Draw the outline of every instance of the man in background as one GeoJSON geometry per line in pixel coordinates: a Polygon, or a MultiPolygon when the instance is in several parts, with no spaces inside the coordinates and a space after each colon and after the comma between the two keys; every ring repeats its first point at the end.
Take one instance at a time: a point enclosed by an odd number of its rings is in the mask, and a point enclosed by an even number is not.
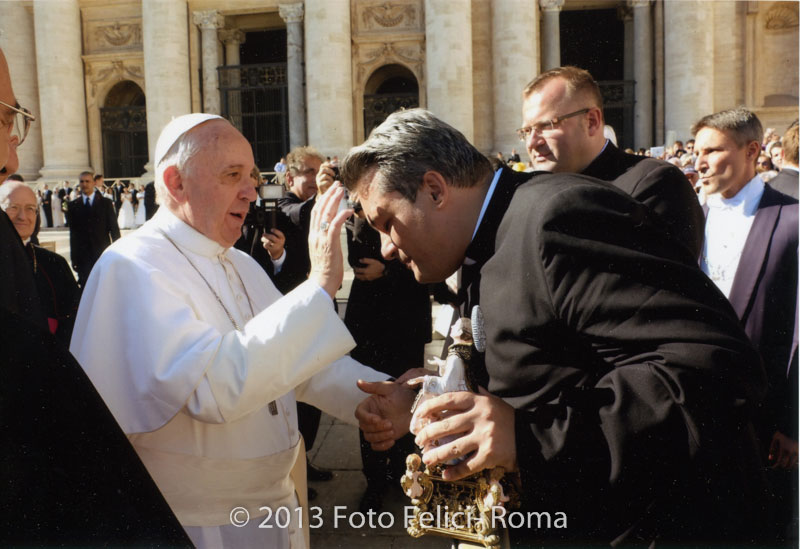
{"type": "Polygon", "coordinates": [[[523,92],[523,127],[518,131],[532,160],[534,169],[556,173],[574,172],[608,181],[648,207],[658,215],[669,235],[698,258],[703,239],[703,214],[692,187],[678,168],[662,161],[624,153],[604,136],[603,99],[597,84],[588,72],[577,67],[565,66],[544,72],[529,83],[523,92]]]}
{"type": "Polygon", "coordinates": [[[114,241],[121,237],[112,201],[106,198],[95,188],[96,182],[91,172],[85,171],[80,174],[79,183],[82,195],[70,202],[68,211],[70,235],[70,252],[73,269],[78,273],[78,284],[84,289],[93,266],[105,249],[114,241]]]}
{"type": "Polygon", "coordinates": [[[792,385],[798,382],[788,377],[797,310],[798,266],[798,200],[773,190],[755,171],[763,135],[761,123],[755,114],[740,107],[704,116],[691,128],[696,140],[697,170],[707,198],[706,237],[700,262],[702,269],[731,303],[749,337],[761,355],[768,379],[768,393],[758,408],[755,424],[761,443],[762,457],[772,468],[769,477],[778,514],[773,530],[777,541],[785,541],[793,513],[796,527],[798,436],[796,431],[798,406],[792,385]]]}
{"type": "Polygon", "coordinates": [[[794,122],[788,129],[784,135],[782,142],[782,166],[780,171],[774,178],[770,180],[770,185],[777,190],[796,199],[798,198],[798,172],[799,168],[798,149],[798,123],[794,122]]]}

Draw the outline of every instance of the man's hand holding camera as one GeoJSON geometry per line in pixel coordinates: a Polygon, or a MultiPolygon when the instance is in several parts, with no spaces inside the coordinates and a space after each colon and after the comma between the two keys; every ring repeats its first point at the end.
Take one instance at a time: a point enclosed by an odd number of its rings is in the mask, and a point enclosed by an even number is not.
{"type": "Polygon", "coordinates": [[[269,233],[265,233],[261,238],[261,242],[273,261],[280,259],[284,252],[284,248],[286,239],[284,233],[276,228],[272,228],[269,233]]]}

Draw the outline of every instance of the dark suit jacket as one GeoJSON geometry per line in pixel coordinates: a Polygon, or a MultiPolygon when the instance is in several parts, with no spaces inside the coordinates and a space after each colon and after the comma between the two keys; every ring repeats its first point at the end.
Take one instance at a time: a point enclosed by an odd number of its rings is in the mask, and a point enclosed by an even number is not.
{"type": "Polygon", "coordinates": [[[427,286],[417,282],[411,270],[407,268],[398,260],[387,261],[382,258],[380,250],[380,234],[363,219],[354,216],[346,222],[349,265],[354,268],[364,266],[360,261],[363,257],[382,261],[385,269],[382,277],[369,281],[354,278],[348,300],[344,320],[358,347],[350,353],[355,359],[397,378],[411,367],[418,367],[424,364],[424,346],[431,338],[431,307],[427,286]]]}
{"type": "Polygon", "coordinates": [[[311,211],[315,203],[315,196],[306,201],[302,201],[290,191],[286,196],[278,201],[278,206],[284,218],[290,222],[288,226],[284,226],[284,233],[286,238],[285,249],[287,256],[280,272],[273,280],[279,290],[283,293],[290,291],[308,279],[311,265],[309,256],[308,237],[311,211]]]}
{"type": "Polygon", "coordinates": [[[775,177],[769,181],[769,185],[778,191],[794,198],[798,199],[799,184],[798,181],[798,171],[793,169],[782,169],[775,177]]]}
{"type": "Polygon", "coordinates": [[[191,543],[119,426],[79,364],[51,334],[30,324],[24,318],[4,310],[0,316],[0,348],[2,352],[3,381],[0,388],[0,492],[0,546],[141,546],[190,547],[191,543]]]}
{"type": "Polygon", "coordinates": [[[149,220],[155,213],[159,207],[156,203],[156,194],[154,182],[152,181],[145,186],[144,197],[144,204],[145,208],[146,220],[149,220]]]}
{"type": "Polygon", "coordinates": [[[798,403],[792,400],[787,377],[787,366],[790,362],[796,317],[798,274],[798,201],[773,189],[767,184],[757,210],[743,250],[730,292],[729,299],[747,334],[760,353],[764,362],[769,385],[767,397],[762,404],[756,425],[763,443],[767,449],[775,429],[789,435],[797,420],[798,403]]]}
{"type": "Polygon", "coordinates": [[[34,276],[45,316],[51,325],[51,333],[54,324],[56,339],[67,349],[69,345],[80,299],[80,290],[72,272],[66,260],[58,254],[30,243],[25,247],[34,270],[34,276]]]}
{"type": "Polygon", "coordinates": [[[609,142],[605,149],[581,174],[610,182],[648,207],[661,218],[668,233],[678,241],[684,244],[695,258],[699,257],[704,242],[704,216],[692,186],[681,171],[676,167],[661,160],[624,153],[609,142]]]}
{"type": "Polygon", "coordinates": [[[43,313],[31,266],[29,262],[22,242],[12,222],[4,211],[0,209],[0,307],[4,315],[7,311],[16,314],[42,329],[47,328],[47,322],[43,313]]]}
{"type": "Polygon", "coordinates": [[[762,398],[766,384],[763,368],[729,303],[697,267],[694,258],[663,232],[662,223],[650,210],[613,186],[580,175],[540,175],[517,189],[495,235],[493,253],[481,270],[480,303],[485,321],[489,390],[516,408],[516,448],[523,489],[523,511],[564,511],[569,519],[567,530],[512,530],[510,535],[525,544],[559,539],[577,546],[621,540],[646,546],[651,541],[669,542],[747,540],[752,528],[759,528],[764,485],[746,406],[762,398]]]}
{"type": "Polygon", "coordinates": [[[94,264],[110,243],[120,237],[120,233],[112,201],[95,191],[92,204],[88,207],[84,203],[84,197],[81,196],[69,203],[70,251],[72,264],[79,276],[79,283],[83,287],[94,264]]]}

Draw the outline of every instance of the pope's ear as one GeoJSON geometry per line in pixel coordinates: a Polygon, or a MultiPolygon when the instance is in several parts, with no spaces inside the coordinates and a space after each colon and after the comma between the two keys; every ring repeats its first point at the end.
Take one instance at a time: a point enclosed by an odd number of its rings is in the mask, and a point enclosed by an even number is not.
{"type": "Polygon", "coordinates": [[[429,198],[437,208],[446,202],[449,195],[449,187],[443,176],[439,172],[433,171],[427,171],[423,176],[423,184],[419,192],[425,193],[425,196],[429,198]]]}
{"type": "Polygon", "coordinates": [[[185,193],[185,187],[180,172],[176,166],[173,165],[166,168],[163,173],[163,180],[168,193],[176,202],[181,203],[184,201],[185,193]]]}

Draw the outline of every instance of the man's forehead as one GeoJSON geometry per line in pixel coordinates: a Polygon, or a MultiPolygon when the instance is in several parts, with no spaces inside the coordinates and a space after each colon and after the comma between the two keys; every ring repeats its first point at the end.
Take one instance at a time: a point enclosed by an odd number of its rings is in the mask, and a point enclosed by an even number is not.
{"type": "Polygon", "coordinates": [[[10,201],[19,204],[37,204],[36,194],[26,185],[20,184],[9,193],[8,197],[10,201]]]}

